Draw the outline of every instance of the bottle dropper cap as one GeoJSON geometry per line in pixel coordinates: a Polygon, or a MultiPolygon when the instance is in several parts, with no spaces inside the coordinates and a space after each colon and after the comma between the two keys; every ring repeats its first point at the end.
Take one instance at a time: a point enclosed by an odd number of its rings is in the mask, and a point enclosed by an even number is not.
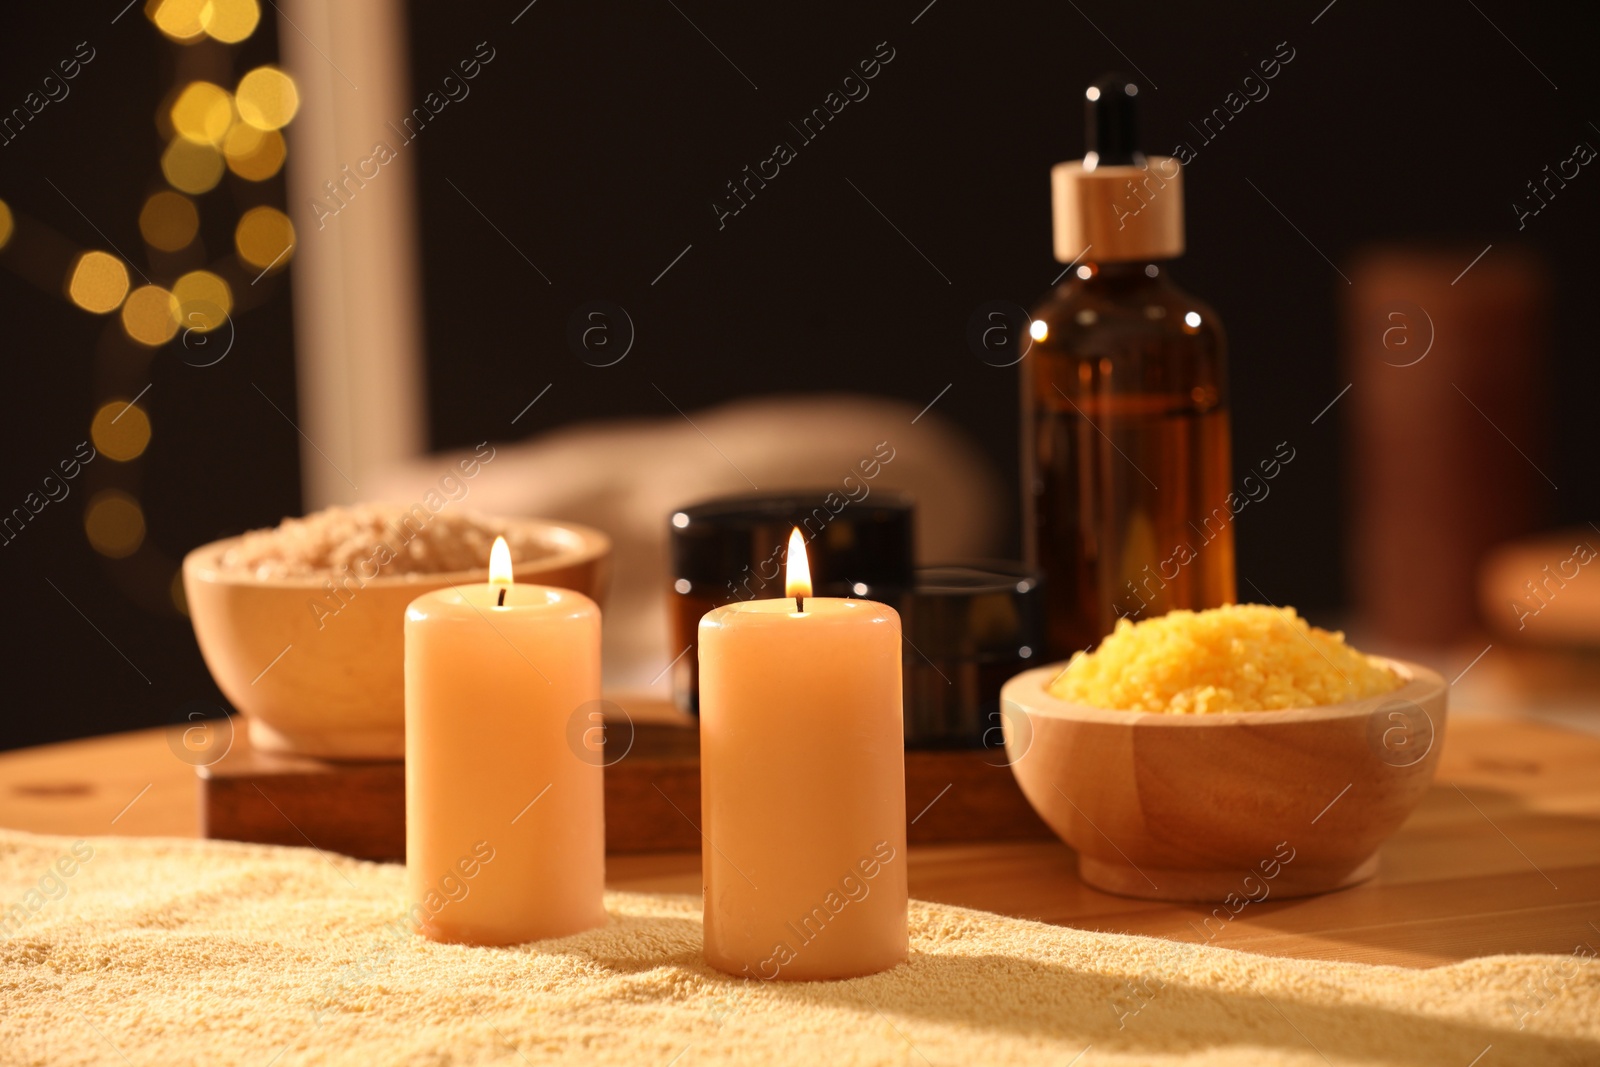
{"type": "Polygon", "coordinates": [[[1138,109],[1139,86],[1128,77],[1108,73],[1085,89],[1086,147],[1085,159],[1058,164],[1052,170],[1055,255],[1058,261],[1124,262],[1175,258],[1184,252],[1182,168],[1177,158],[1146,155],[1139,148],[1138,109]]]}
{"type": "Polygon", "coordinates": [[[1091,171],[1099,165],[1137,165],[1144,162],[1144,155],[1139,149],[1137,100],[1139,87],[1122,76],[1111,74],[1102,77],[1085,90],[1086,142],[1084,168],[1091,171]]]}

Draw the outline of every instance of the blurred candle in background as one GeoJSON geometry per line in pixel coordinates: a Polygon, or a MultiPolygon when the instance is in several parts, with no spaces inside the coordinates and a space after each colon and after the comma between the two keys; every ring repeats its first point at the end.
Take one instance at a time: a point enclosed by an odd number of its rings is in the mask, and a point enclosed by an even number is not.
{"type": "Polygon", "coordinates": [[[1446,249],[1393,246],[1370,249],[1353,268],[1346,296],[1345,366],[1351,383],[1346,412],[1351,455],[1348,486],[1353,506],[1349,562],[1358,623],[1383,640],[1440,645],[1462,637],[1476,626],[1476,570],[1490,547],[1541,526],[1556,492],[1549,460],[1545,351],[1549,299],[1547,274],[1531,252],[1497,244],[1481,252],[1469,247],[1446,249]]]}
{"type": "Polygon", "coordinates": [[[512,582],[511,555],[503,538],[495,540],[489,583],[431,592],[413,601],[406,612],[405,637],[407,904],[414,922],[432,940],[499,946],[562,936],[604,924],[604,831],[602,761],[568,728],[584,706],[600,698],[600,611],[593,601],[571,590],[512,582]]]}
{"type": "Polygon", "coordinates": [[[731,974],[764,979],[839,979],[875,973],[904,960],[908,951],[905,800],[900,618],[893,609],[872,601],[812,597],[804,540],[796,529],[788,542],[786,597],[733,603],[707,613],[699,626],[705,956],[710,964],[731,974]]]}

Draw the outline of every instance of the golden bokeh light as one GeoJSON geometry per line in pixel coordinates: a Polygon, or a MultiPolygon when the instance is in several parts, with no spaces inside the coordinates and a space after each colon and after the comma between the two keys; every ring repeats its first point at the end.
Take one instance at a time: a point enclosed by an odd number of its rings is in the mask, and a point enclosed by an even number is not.
{"type": "Polygon", "coordinates": [[[110,313],[121,304],[129,289],[129,275],[122,261],[113,255],[100,251],[91,251],[79,255],[70,273],[67,288],[69,297],[81,308],[96,313],[110,313]]]}
{"type": "Polygon", "coordinates": [[[186,140],[218,147],[222,144],[234,119],[234,107],[232,99],[226,90],[210,82],[196,80],[182,90],[171,107],[170,116],[174,130],[186,140]]]}
{"type": "Polygon", "coordinates": [[[91,422],[91,438],[97,451],[118,462],[128,462],[140,456],[149,444],[151,433],[150,421],[142,408],[124,399],[114,398],[99,408],[91,422]]]}
{"type": "Polygon", "coordinates": [[[147,17],[167,36],[181,42],[194,43],[204,31],[200,15],[208,0],[147,0],[144,11],[147,17]]]}
{"type": "Polygon", "coordinates": [[[160,191],[149,197],[140,212],[139,225],[141,233],[148,244],[163,251],[178,251],[188,246],[197,234],[199,219],[194,203],[187,196],[171,191],[160,191]]]}
{"type": "Polygon", "coordinates": [[[121,316],[125,332],[135,341],[151,347],[158,347],[171,339],[177,331],[177,301],[169,291],[157,285],[145,285],[134,290],[123,304],[121,316]]]}
{"type": "Polygon", "coordinates": [[[4,248],[8,242],[14,230],[14,219],[10,208],[4,201],[0,199],[0,248],[4,248]]]}
{"type": "Polygon", "coordinates": [[[237,43],[249,37],[255,30],[260,18],[260,10],[256,0],[205,0],[198,16],[198,21],[206,33],[214,39],[229,44],[237,43]]]}
{"type": "Polygon", "coordinates": [[[299,102],[297,89],[290,76],[275,67],[263,66],[250,71],[239,82],[236,92],[236,101],[240,117],[249,124],[263,130],[276,130],[288,124],[298,109],[299,102]]]}
{"type": "Polygon", "coordinates": [[[231,290],[225,280],[210,271],[198,270],[184,275],[174,284],[172,292],[177,308],[177,321],[182,328],[205,333],[224,323],[233,308],[231,290]]]}
{"type": "Polygon", "coordinates": [[[161,158],[161,165],[164,176],[171,185],[184,192],[198,195],[215,187],[224,172],[223,158],[212,145],[193,142],[180,136],[171,141],[161,158]]]}
{"type": "Polygon", "coordinates": [[[115,559],[126,558],[136,552],[143,542],[146,531],[144,516],[138,502],[126,493],[116,490],[105,490],[92,497],[86,510],[84,523],[86,533],[92,547],[102,555],[115,559]]]}
{"type": "Polygon", "coordinates": [[[250,210],[243,215],[236,228],[235,241],[239,255],[247,263],[259,269],[280,268],[286,265],[295,246],[295,233],[291,222],[285,214],[273,207],[261,206],[250,210]]]}
{"type": "Polygon", "coordinates": [[[286,148],[282,135],[276,130],[264,131],[241,121],[231,128],[223,145],[228,167],[237,175],[250,181],[264,181],[274,176],[284,164],[286,148]]]}
{"type": "Polygon", "coordinates": [[[182,569],[178,568],[175,572],[169,584],[169,595],[176,611],[182,615],[189,616],[189,610],[184,586],[182,569]]]}

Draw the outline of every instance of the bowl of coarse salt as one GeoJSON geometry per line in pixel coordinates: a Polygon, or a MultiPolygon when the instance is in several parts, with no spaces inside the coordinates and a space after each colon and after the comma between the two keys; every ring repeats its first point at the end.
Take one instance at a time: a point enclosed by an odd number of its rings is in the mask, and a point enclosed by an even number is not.
{"type": "Polygon", "coordinates": [[[404,756],[404,620],[407,604],[425,592],[485,581],[494,537],[503,535],[511,548],[515,581],[569,588],[601,601],[607,577],[610,541],[604,533],[578,524],[537,519],[484,517],[467,511],[364,503],[353,507],[336,507],[195,548],[183,563],[185,597],[203,659],[224,695],[245,718],[254,749],[340,759],[396,759],[404,756]]]}

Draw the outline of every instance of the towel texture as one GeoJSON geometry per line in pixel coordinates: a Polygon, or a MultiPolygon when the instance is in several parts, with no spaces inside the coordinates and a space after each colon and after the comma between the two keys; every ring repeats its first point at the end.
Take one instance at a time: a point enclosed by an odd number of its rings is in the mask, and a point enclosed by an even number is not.
{"type": "Polygon", "coordinates": [[[737,980],[709,970],[700,958],[700,900],[689,897],[611,893],[607,927],[569,938],[504,950],[432,944],[403,930],[403,869],[294,849],[182,840],[97,838],[86,841],[0,832],[0,1064],[249,1064],[255,1067],[590,1063],[688,1066],[707,1063],[908,1064],[1403,1064],[1600,1064],[1600,965],[1581,952],[1572,956],[1501,956],[1426,970],[1280,959],[1140,937],[1091,933],[921,902],[911,904],[911,959],[888,973],[854,981],[810,984],[737,980]]]}

